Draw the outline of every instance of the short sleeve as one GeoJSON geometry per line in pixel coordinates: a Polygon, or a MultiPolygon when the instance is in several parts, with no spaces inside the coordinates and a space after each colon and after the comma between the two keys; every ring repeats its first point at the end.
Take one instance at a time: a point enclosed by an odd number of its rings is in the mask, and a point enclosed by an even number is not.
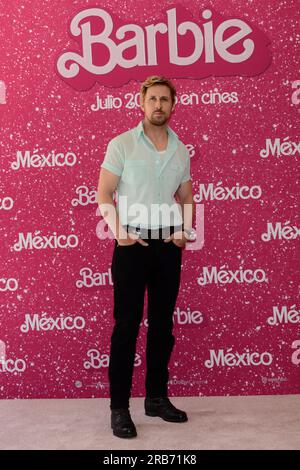
{"type": "Polygon", "coordinates": [[[101,167],[106,169],[110,171],[118,176],[121,176],[123,171],[124,165],[124,156],[123,156],[115,142],[113,140],[108,143],[108,144],[105,156],[103,161],[101,165],[101,167]]]}
{"type": "Polygon", "coordinates": [[[186,164],[184,169],[184,173],[180,184],[182,184],[190,180],[191,179],[190,170],[190,157],[188,151],[187,152],[187,159],[186,164]]]}

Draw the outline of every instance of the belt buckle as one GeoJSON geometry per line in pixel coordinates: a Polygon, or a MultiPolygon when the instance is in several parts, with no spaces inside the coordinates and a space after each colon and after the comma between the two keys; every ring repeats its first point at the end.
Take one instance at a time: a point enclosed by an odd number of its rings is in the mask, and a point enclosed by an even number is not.
{"type": "Polygon", "coordinates": [[[141,237],[141,230],[140,226],[135,227],[133,230],[133,232],[136,236],[137,234],[140,239],[141,237]]]}

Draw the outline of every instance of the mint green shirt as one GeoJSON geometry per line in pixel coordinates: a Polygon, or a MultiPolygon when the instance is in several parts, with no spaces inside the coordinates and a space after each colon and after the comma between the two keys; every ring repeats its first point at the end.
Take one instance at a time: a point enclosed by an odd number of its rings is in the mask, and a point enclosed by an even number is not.
{"type": "Polygon", "coordinates": [[[116,208],[122,225],[140,226],[142,228],[156,228],[174,225],[179,227],[182,223],[181,207],[176,201],[174,195],[181,184],[190,180],[190,158],[187,148],[179,139],[177,135],[171,128],[167,126],[168,138],[167,151],[159,152],[151,141],[144,133],[143,120],[137,126],[115,137],[110,141],[101,167],[106,169],[120,177],[117,188],[116,208]]]}

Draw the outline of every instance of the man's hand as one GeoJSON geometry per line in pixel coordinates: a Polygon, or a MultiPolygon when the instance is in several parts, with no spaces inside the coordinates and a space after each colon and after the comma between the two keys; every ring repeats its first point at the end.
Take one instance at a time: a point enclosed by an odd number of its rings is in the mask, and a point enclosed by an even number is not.
{"type": "Polygon", "coordinates": [[[128,246],[132,245],[136,243],[139,243],[144,246],[149,246],[149,244],[144,241],[144,240],[138,237],[140,236],[134,233],[127,233],[127,238],[123,238],[117,239],[118,244],[121,246],[128,246]]]}
{"type": "Polygon", "coordinates": [[[183,231],[179,231],[175,232],[163,241],[166,243],[171,242],[173,243],[180,248],[185,248],[186,242],[189,240],[187,240],[183,231]]]}

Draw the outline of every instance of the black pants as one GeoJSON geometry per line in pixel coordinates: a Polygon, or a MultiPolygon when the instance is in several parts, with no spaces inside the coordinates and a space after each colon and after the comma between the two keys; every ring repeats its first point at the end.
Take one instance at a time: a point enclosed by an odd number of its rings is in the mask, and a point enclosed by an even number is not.
{"type": "MultiPolygon", "coordinates": [[[[118,245],[116,239],[112,261],[112,277],[114,285],[114,315],[115,323],[111,339],[109,373],[111,408],[128,408],[130,399],[137,338],[143,313],[145,288],[148,292],[148,325],[146,355],[146,364],[147,368],[145,385],[146,391],[146,396],[151,398],[167,396],[167,385],[169,376],[168,365],[175,340],[172,333],[173,325],[173,315],[180,284],[182,249],[175,245],[173,241],[166,243],[161,239],[144,239],[150,245],[145,247],[138,242],[132,245],[124,246],[118,245]]],[[[175,228],[171,228],[169,233],[173,233],[175,228]]]]}

